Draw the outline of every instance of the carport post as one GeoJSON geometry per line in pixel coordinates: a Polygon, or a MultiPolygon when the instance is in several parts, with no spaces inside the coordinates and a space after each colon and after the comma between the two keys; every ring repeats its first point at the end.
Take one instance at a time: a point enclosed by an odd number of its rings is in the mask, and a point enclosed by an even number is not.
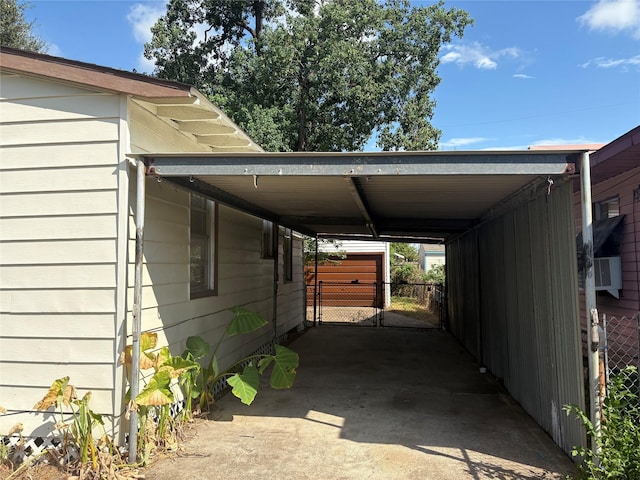
{"type": "Polygon", "coordinates": [[[313,309],[313,326],[316,326],[317,301],[318,293],[318,252],[319,248],[318,244],[319,240],[317,234],[315,238],[315,242],[314,277],[314,286],[313,309]]]}
{"type": "Polygon", "coordinates": [[[593,235],[591,196],[591,184],[589,154],[585,151],[581,156],[580,176],[581,180],[582,233],[583,242],[582,251],[584,263],[584,270],[585,280],[584,284],[588,355],[588,369],[590,409],[590,418],[594,428],[594,437],[592,441],[592,449],[596,456],[595,462],[601,451],[595,439],[600,437],[599,361],[599,346],[598,313],[596,303],[594,268],[593,235]]]}
{"type": "MultiPolygon", "coordinates": [[[[136,230],[135,249],[135,261],[134,294],[132,313],[133,320],[132,325],[132,356],[130,397],[132,402],[137,396],[139,392],[140,354],[141,321],[142,279],[144,235],[145,191],[145,179],[146,169],[143,159],[137,159],[137,168],[136,208],[135,217],[136,230]]],[[[137,411],[131,407],[129,421],[129,444],[128,461],[133,464],[137,462],[137,446],[138,418],[137,411]]]]}
{"type": "Polygon", "coordinates": [[[274,343],[278,341],[277,334],[277,326],[278,322],[277,318],[278,312],[278,289],[279,275],[278,271],[279,263],[279,238],[280,228],[278,223],[274,222],[272,224],[272,233],[273,231],[272,240],[273,264],[273,282],[272,293],[273,297],[272,310],[272,315],[273,341],[274,343]]]}

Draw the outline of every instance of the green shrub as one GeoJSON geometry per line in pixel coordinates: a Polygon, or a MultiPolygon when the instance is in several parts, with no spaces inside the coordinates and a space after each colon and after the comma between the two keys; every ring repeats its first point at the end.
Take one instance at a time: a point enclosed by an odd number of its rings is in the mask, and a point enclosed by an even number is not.
{"type": "Polygon", "coordinates": [[[578,479],[640,480],[640,399],[638,395],[638,385],[634,382],[629,382],[630,378],[637,378],[638,372],[636,367],[630,365],[611,378],[609,390],[602,409],[601,434],[596,438],[592,423],[586,414],[574,405],[565,406],[566,413],[575,415],[585,427],[589,436],[595,439],[596,445],[591,448],[581,447],[574,447],[572,455],[582,457],[582,463],[578,466],[579,470],[578,479]],[[598,458],[595,457],[595,446],[599,447],[600,453],[598,458]]]}

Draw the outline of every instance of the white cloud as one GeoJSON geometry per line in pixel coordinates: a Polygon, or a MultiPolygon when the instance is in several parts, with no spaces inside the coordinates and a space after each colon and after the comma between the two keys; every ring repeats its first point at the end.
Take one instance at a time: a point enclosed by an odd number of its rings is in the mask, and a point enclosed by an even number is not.
{"type": "Polygon", "coordinates": [[[469,44],[448,44],[443,46],[443,49],[447,51],[441,58],[441,63],[454,63],[461,66],[472,65],[476,68],[483,70],[492,70],[498,68],[498,61],[502,58],[507,57],[516,59],[522,57],[522,51],[515,47],[511,47],[498,50],[493,50],[476,42],[469,44]]]}
{"type": "Polygon", "coordinates": [[[579,23],[586,26],[591,30],[602,31],[607,31],[615,33],[628,32],[634,37],[640,39],[640,0],[598,0],[598,2],[585,13],[576,19],[579,23]]]}
{"type": "Polygon", "coordinates": [[[587,68],[591,67],[607,69],[619,67],[624,70],[635,67],[636,68],[640,68],[640,55],[636,55],[636,56],[628,58],[613,59],[613,58],[598,57],[594,59],[588,61],[579,65],[583,68],[587,68]]]}
{"type": "Polygon", "coordinates": [[[47,43],[46,54],[49,55],[58,57],[62,57],[64,56],[62,50],[57,44],[53,43],[47,43]]]}
{"type": "Polygon", "coordinates": [[[513,78],[524,79],[531,79],[535,78],[535,77],[525,74],[515,74],[514,73],[513,78]]]}
{"type": "Polygon", "coordinates": [[[155,64],[153,60],[147,59],[144,55],[144,53],[140,53],[138,57],[138,63],[137,61],[136,71],[139,73],[143,73],[151,75],[155,69],[155,64]]]}
{"type": "Polygon", "coordinates": [[[127,20],[131,25],[133,30],[133,34],[136,41],[143,44],[150,41],[152,37],[151,29],[161,15],[165,14],[166,8],[166,2],[153,2],[155,3],[136,4],[132,6],[127,16],[127,20]]]}
{"type": "MultiPolygon", "coordinates": [[[[161,15],[165,14],[166,8],[166,0],[158,2],[151,2],[143,4],[135,4],[131,7],[127,16],[127,20],[132,28],[132,33],[136,41],[141,44],[149,42],[152,38],[151,29],[161,15]]],[[[145,58],[142,52],[139,55],[136,69],[140,72],[147,73],[152,73],[155,66],[154,62],[145,58]]]]}
{"type": "Polygon", "coordinates": [[[438,143],[440,148],[453,148],[453,149],[470,145],[485,142],[491,139],[483,137],[463,137],[461,138],[452,138],[447,141],[438,143]]]}

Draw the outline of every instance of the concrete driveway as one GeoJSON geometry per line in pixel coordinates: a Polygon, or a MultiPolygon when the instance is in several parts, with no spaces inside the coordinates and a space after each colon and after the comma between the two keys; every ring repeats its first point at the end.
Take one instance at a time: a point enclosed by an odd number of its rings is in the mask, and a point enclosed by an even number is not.
{"type": "Polygon", "coordinates": [[[441,331],[423,331],[380,328],[322,326],[310,329],[288,345],[301,356],[295,387],[281,392],[263,388],[252,406],[247,407],[229,393],[219,401],[214,421],[197,422],[179,457],[161,459],[145,470],[147,480],[243,479],[324,479],[328,480],[367,479],[558,479],[573,471],[573,463],[550,439],[489,374],[482,374],[470,357],[450,335],[441,331]]]}

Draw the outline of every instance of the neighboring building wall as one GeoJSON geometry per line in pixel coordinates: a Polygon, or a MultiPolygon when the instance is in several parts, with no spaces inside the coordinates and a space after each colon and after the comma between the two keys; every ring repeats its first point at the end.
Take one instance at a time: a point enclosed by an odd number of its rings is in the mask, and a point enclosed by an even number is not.
{"type": "Polygon", "coordinates": [[[419,248],[418,257],[419,266],[424,272],[428,272],[433,267],[437,265],[445,265],[445,249],[444,245],[437,245],[421,244],[419,248]]]}
{"type": "Polygon", "coordinates": [[[584,431],[575,420],[561,410],[567,403],[584,407],[583,367],[581,360],[577,297],[577,269],[571,187],[569,182],[560,185],[547,196],[543,181],[538,187],[524,191],[493,218],[484,219],[483,225],[447,246],[447,283],[449,303],[450,328],[468,350],[497,377],[502,379],[509,392],[568,454],[574,445],[583,445],[585,441],[584,431]]]}
{"type": "Polygon", "coordinates": [[[122,347],[117,342],[124,313],[124,269],[118,269],[118,260],[127,258],[117,242],[118,233],[126,230],[126,212],[119,207],[124,203],[118,187],[128,182],[126,168],[119,161],[123,147],[119,140],[126,126],[120,97],[18,75],[2,74],[1,83],[0,168],[2,172],[0,208],[0,283],[2,290],[0,304],[0,403],[10,415],[0,416],[0,433],[19,421],[25,424],[23,434],[45,436],[53,430],[55,421],[50,414],[15,414],[22,411],[29,412],[56,379],[68,376],[81,395],[92,390],[91,408],[106,416],[107,425],[116,413],[113,398],[123,395],[121,372],[113,368],[122,347]]]}
{"type": "MultiPolygon", "coordinates": [[[[597,203],[615,196],[619,197],[619,214],[625,216],[623,223],[620,255],[622,259],[622,287],[619,300],[606,292],[597,292],[596,302],[599,313],[610,316],[631,318],[640,312],[640,167],[592,186],[592,202],[597,203]]],[[[576,233],[581,232],[582,224],[580,191],[574,193],[574,205],[576,221],[576,233]]],[[[584,295],[582,291],[580,297],[581,318],[586,324],[586,317],[584,308],[584,295]]]]}

